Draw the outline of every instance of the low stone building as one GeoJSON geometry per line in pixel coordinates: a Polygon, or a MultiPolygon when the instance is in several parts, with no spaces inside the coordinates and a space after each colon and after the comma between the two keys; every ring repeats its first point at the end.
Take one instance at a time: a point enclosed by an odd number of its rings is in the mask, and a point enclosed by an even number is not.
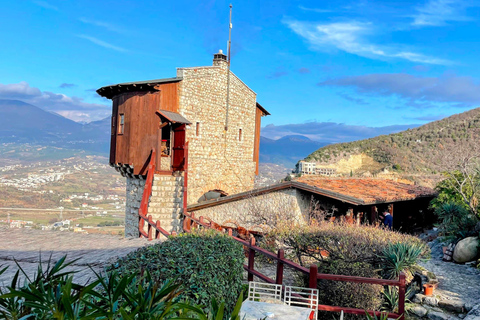
{"type": "Polygon", "coordinates": [[[155,170],[151,195],[147,213],[167,231],[179,231],[181,227],[181,217],[184,207],[214,194],[222,196],[251,190],[258,170],[261,117],[270,114],[256,100],[256,93],[231,72],[225,55],[221,51],[214,55],[213,66],[178,68],[176,77],[163,79],[116,84],[98,89],[96,93],[113,100],[110,163],[127,177],[126,236],[139,237],[139,218],[138,213],[145,186],[145,180],[153,149],[157,152],[154,160],[155,170]]]}
{"type": "Polygon", "coordinates": [[[294,222],[300,224],[309,223],[313,219],[326,219],[332,221],[343,221],[354,224],[380,224],[379,215],[388,210],[393,217],[393,229],[410,232],[434,223],[434,216],[428,208],[430,202],[436,194],[433,189],[398,182],[386,179],[359,178],[324,178],[312,176],[305,176],[295,180],[282,183],[188,206],[188,211],[198,217],[203,216],[221,225],[233,221],[247,228],[253,228],[263,223],[272,224],[283,221],[294,222]]]}

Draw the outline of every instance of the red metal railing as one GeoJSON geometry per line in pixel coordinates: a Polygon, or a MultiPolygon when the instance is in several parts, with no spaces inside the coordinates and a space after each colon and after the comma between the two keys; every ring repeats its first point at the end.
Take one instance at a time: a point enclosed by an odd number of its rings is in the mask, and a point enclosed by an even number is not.
{"type": "Polygon", "coordinates": [[[156,150],[152,149],[148,166],[148,169],[146,181],[139,210],[139,237],[144,237],[152,240],[154,237],[153,233],[155,233],[155,239],[159,239],[162,234],[167,237],[173,234],[171,234],[160,226],[160,221],[153,222],[152,216],[148,214],[148,209],[149,199],[152,191],[152,187],[155,170],[156,150]],[[147,224],[147,232],[144,231],[145,221],[147,224]]]}
{"type": "MultiPolygon", "coordinates": [[[[280,249],[276,254],[259,247],[255,245],[255,238],[251,237],[249,241],[243,240],[232,235],[232,228],[224,230],[237,241],[243,244],[248,250],[248,264],[243,267],[248,273],[248,281],[253,281],[254,276],[268,283],[283,284],[283,278],[284,266],[287,266],[309,276],[309,288],[317,288],[317,280],[325,280],[340,281],[380,285],[395,286],[399,287],[399,298],[398,313],[388,313],[388,317],[392,318],[404,320],[405,306],[405,293],[406,285],[405,274],[401,272],[398,280],[390,280],[340,275],[326,274],[318,273],[318,266],[313,264],[308,269],[294,262],[284,258],[284,250],[280,249]],[[277,262],[276,279],[274,280],[254,269],[255,256],[256,252],[276,261],[277,262]]],[[[366,310],[346,307],[322,305],[318,305],[318,310],[334,312],[341,312],[342,310],[346,313],[364,315],[366,311],[371,315],[380,315],[381,311],[366,310]]],[[[211,221],[208,224],[203,217],[195,218],[193,213],[189,214],[185,213],[184,232],[190,232],[192,226],[198,225],[208,228],[215,228],[211,221]]]]}

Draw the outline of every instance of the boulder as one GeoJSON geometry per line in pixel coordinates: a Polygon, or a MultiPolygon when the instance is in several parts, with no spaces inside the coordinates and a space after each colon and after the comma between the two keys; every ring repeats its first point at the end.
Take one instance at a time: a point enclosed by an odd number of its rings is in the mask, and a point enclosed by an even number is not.
{"type": "Polygon", "coordinates": [[[430,296],[426,296],[423,301],[424,304],[435,307],[436,306],[438,305],[439,300],[437,298],[430,296]]]}
{"type": "Polygon", "coordinates": [[[427,313],[428,312],[427,309],[421,306],[416,306],[408,310],[410,311],[410,312],[421,318],[425,316],[427,313]]]}
{"type": "Polygon", "coordinates": [[[443,309],[454,312],[459,313],[461,313],[465,311],[465,304],[463,301],[457,300],[442,300],[438,302],[438,306],[443,309]]]}
{"type": "Polygon", "coordinates": [[[454,261],[458,263],[463,263],[473,261],[478,256],[479,252],[478,247],[480,244],[478,237],[468,237],[458,242],[455,248],[453,256],[454,261]]]}
{"type": "Polygon", "coordinates": [[[421,304],[422,303],[423,303],[425,297],[426,296],[420,293],[417,294],[416,293],[412,301],[412,302],[421,304]]]}

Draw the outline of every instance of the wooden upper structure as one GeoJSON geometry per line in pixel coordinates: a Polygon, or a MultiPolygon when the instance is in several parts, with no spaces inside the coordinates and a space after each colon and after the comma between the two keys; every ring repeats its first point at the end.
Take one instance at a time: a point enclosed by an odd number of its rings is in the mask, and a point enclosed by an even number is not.
{"type": "MultiPolygon", "coordinates": [[[[127,168],[127,172],[136,175],[146,175],[147,167],[152,148],[157,150],[156,163],[157,173],[170,173],[176,171],[183,171],[185,160],[186,126],[192,123],[179,113],[179,98],[182,93],[181,88],[182,77],[160,79],[116,84],[103,87],[97,90],[97,94],[112,100],[111,144],[109,161],[111,165],[121,169],[127,168]]],[[[255,134],[253,160],[257,163],[256,175],[258,172],[261,117],[271,114],[257,103],[255,122],[255,134]]]]}

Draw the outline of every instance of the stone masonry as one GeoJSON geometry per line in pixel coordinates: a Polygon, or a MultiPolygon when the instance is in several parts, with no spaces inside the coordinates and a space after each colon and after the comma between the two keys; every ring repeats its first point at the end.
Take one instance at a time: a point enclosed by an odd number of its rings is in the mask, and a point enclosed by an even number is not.
{"type": "Polygon", "coordinates": [[[139,238],[139,227],[138,214],[145,184],[145,179],[131,178],[127,176],[126,192],[125,227],[125,237],[139,238]]]}
{"type": "Polygon", "coordinates": [[[225,132],[226,116],[227,78],[228,72],[226,60],[214,61],[214,67],[178,68],[176,77],[182,77],[179,92],[179,112],[193,124],[188,127],[186,140],[189,142],[188,177],[188,204],[196,203],[201,196],[208,191],[218,189],[230,194],[251,190],[254,186],[255,168],[255,162],[253,158],[254,148],[256,105],[256,94],[230,71],[230,87],[228,119],[228,130],[225,132]],[[199,123],[199,136],[196,128],[199,123]]]}
{"type": "MultiPolygon", "coordinates": [[[[151,215],[154,222],[160,221],[162,228],[169,232],[174,231],[179,232],[181,229],[181,218],[183,203],[183,175],[177,176],[155,174],[152,187],[152,192],[149,203],[148,211],[148,215],[151,215]]],[[[127,177],[127,184],[126,188],[127,192],[125,223],[125,236],[134,238],[139,237],[139,218],[138,214],[142,198],[145,185],[145,179],[133,178],[127,177]]],[[[147,233],[147,226],[145,223],[144,230],[147,233]]]]}
{"type": "Polygon", "coordinates": [[[152,216],[154,222],[159,221],[162,228],[169,232],[176,231],[177,233],[181,231],[182,221],[181,216],[183,212],[183,175],[176,176],[155,174],[152,188],[152,192],[149,204],[148,214],[152,216]]]}
{"type": "Polygon", "coordinates": [[[301,192],[296,189],[286,189],[261,195],[249,197],[235,201],[231,201],[226,203],[212,206],[194,211],[196,217],[202,216],[210,219],[220,224],[224,224],[230,221],[234,221],[247,228],[251,228],[258,225],[273,224],[283,221],[288,221],[300,224],[306,223],[310,207],[310,201],[301,192]]]}

